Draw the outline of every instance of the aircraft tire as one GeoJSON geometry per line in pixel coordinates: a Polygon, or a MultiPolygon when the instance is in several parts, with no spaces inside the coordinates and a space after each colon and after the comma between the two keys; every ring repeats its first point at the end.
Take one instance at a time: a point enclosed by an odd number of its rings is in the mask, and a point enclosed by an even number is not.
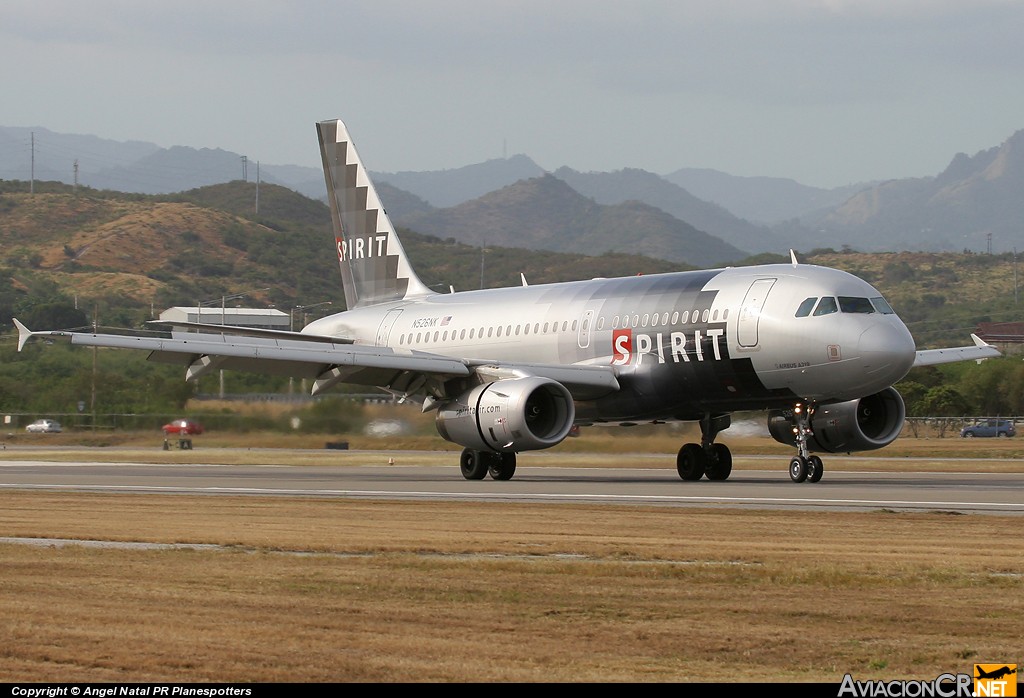
{"type": "Polygon", "coordinates": [[[679,451],[677,457],[677,471],[681,479],[685,481],[695,481],[699,480],[704,476],[707,464],[707,457],[702,447],[695,443],[686,443],[679,451]]]}
{"type": "Polygon", "coordinates": [[[468,480],[482,480],[488,474],[488,460],[485,453],[469,448],[465,448],[462,452],[460,459],[460,467],[463,477],[468,480]]]}
{"type": "Polygon", "coordinates": [[[489,474],[493,480],[504,481],[510,480],[514,475],[516,468],[516,453],[495,453],[493,454],[481,454],[489,456],[490,463],[488,469],[489,474]]]}
{"type": "Polygon", "coordinates": [[[808,471],[807,461],[802,457],[798,455],[793,457],[790,462],[789,469],[790,476],[793,482],[798,483],[802,483],[807,479],[808,471]]]}
{"type": "Polygon", "coordinates": [[[731,473],[732,467],[732,457],[731,452],[725,444],[715,443],[713,446],[713,456],[710,460],[706,468],[705,474],[708,480],[715,481],[723,481],[727,480],[731,473]]]}
{"type": "Polygon", "coordinates": [[[820,481],[823,475],[824,466],[820,457],[816,456],[811,456],[808,458],[807,471],[807,482],[812,483],[816,483],[820,481]]]}

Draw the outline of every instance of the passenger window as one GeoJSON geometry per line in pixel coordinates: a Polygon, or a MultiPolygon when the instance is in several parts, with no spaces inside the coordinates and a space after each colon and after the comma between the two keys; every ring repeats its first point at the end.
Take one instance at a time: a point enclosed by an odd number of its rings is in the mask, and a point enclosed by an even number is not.
{"type": "Polygon", "coordinates": [[[834,297],[822,297],[813,314],[815,316],[820,316],[837,312],[838,308],[836,301],[834,297]]]}
{"type": "Polygon", "coordinates": [[[796,312],[795,317],[805,317],[809,315],[817,300],[817,297],[810,297],[803,301],[796,312]]]}
{"type": "Polygon", "coordinates": [[[845,313],[857,313],[866,314],[874,312],[874,308],[870,301],[866,298],[860,297],[844,297],[839,297],[840,310],[845,313]]]}

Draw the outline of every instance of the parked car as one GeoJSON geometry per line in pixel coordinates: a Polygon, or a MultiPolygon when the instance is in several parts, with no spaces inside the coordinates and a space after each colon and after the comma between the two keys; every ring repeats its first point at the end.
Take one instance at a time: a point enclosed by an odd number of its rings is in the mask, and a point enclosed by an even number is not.
{"type": "Polygon", "coordinates": [[[1015,436],[1015,428],[1013,423],[1008,420],[992,419],[988,419],[966,427],[961,430],[960,436],[965,438],[976,437],[1010,437],[1015,436]]]}
{"type": "Polygon", "coordinates": [[[26,426],[26,432],[31,433],[58,433],[62,432],[62,428],[59,422],[51,419],[40,419],[26,426]]]}
{"type": "Polygon", "coordinates": [[[190,419],[176,419],[163,426],[162,429],[165,435],[174,435],[185,436],[202,434],[204,430],[203,426],[199,423],[190,419]]]}

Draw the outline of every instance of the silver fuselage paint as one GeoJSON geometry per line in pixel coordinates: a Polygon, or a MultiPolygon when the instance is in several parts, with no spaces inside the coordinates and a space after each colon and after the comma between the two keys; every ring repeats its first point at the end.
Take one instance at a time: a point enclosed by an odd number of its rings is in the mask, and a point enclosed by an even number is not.
{"type": "Polygon", "coordinates": [[[864,397],[892,385],[906,374],[913,362],[916,348],[908,330],[896,314],[839,312],[821,316],[796,317],[796,309],[805,298],[826,296],[881,297],[871,285],[846,272],[810,265],[778,264],[560,283],[432,295],[347,311],[312,322],[302,332],[333,336],[363,344],[386,346],[400,352],[424,352],[448,357],[529,364],[600,365],[614,366],[622,389],[595,400],[577,401],[577,420],[694,419],[705,413],[790,406],[796,401],[834,402],[864,397]]]}

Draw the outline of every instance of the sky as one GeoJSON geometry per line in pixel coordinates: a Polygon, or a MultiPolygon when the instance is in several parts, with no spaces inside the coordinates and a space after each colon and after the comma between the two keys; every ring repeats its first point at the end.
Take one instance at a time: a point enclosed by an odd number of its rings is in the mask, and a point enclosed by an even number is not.
{"type": "Polygon", "coordinates": [[[0,5],[0,124],[155,143],[230,150],[260,164],[320,167],[314,122],[343,118],[368,169],[383,172],[450,169],[522,152],[549,171],[565,166],[588,173],[638,168],[664,175],[684,167],[711,168],[735,175],[785,177],[813,186],[833,187],[873,180],[937,175],[959,151],[970,155],[997,146],[1024,127],[1024,0],[488,0],[145,0],[39,0],[0,5]]]}

